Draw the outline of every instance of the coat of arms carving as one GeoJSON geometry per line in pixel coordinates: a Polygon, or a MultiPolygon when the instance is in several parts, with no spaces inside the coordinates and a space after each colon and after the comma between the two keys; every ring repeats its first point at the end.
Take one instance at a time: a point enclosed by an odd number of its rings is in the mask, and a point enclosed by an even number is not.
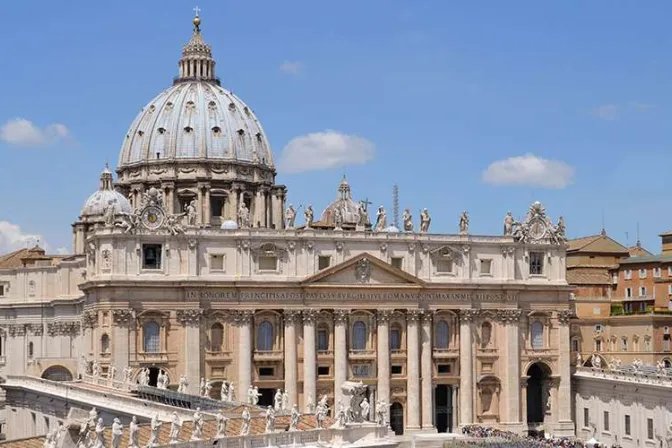
{"type": "Polygon", "coordinates": [[[367,259],[363,258],[356,263],[355,268],[355,276],[357,280],[361,283],[366,283],[370,281],[372,270],[371,262],[367,259]]]}

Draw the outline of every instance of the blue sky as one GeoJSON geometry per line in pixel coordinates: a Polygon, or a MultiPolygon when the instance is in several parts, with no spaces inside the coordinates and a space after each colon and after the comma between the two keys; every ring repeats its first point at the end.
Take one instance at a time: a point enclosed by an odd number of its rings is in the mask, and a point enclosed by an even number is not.
{"type": "MultiPolygon", "coordinates": [[[[659,251],[658,233],[672,228],[668,171],[671,159],[672,35],[669,31],[672,3],[664,1],[511,1],[381,0],[322,2],[311,0],[199,0],[204,38],[212,45],[222,85],[242,98],[258,115],[270,140],[277,162],[283,161],[283,150],[311,139],[317,151],[332,151],[338,166],[320,169],[290,165],[292,169],[279,172],[278,181],[289,186],[289,201],[296,205],[310,202],[320,211],[334,198],[340,177],[346,172],[356,199],[368,198],[392,211],[392,184],[399,184],[401,209],[429,207],[435,232],[456,232],[460,211],[469,210],[472,234],[498,234],[507,209],[521,217],[534,199],[542,201],[553,219],[564,215],[570,237],[599,233],[604,215],[609,236],[634,245],[638,223],[643,244],[655,253],[659,251]],[[334,144],[321,139],[329,129],[343,138],[334,144]]],[[[182,1],[53,2],[28,0],[4,4],[0,14],[0,40],[4,43],[0,79],[0,185],[0,250],[18,246],[27,235],[38,235],[53,249],[71,246],[71,228],[86,198],[97,188],[99,173],[107,160],[115,167],[123,137],[140,108],[172,82],[182,46],[190,37],[193,4],[182,1]]]]}

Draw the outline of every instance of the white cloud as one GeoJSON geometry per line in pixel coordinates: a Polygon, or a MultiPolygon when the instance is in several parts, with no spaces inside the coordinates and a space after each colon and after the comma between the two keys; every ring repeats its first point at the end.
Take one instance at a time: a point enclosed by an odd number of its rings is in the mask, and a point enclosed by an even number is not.
{"type": "Polygon", "coordinates": [[[30,121],[22,118],[16,118],[7,122],[0,127],[0,140],[13,145],[27,147],[34,147],[51,145],[67,139],[70,133],[67,127],[62,124],[51,124],[43,128],[41,128],[30,121]]]}
{"type": "Polygon", "coordinates": [[[38,240],[42,246],[44,241],[41,235],[24,233],[18,225],[5,221],[0,221],[0,254],[5,254],[12,251],[28,247],[32,247],[38,243],[38,240]]]}
{"type": "Polygon", "coordinates": [[[619,112],[620,106],[615,104],[605,104],[607,105],[602,105],[596,108],[592,111],[593,115],[594,115],[601,119],[606,120],[613,120],[617,118],[619,112]]]}
{"type": "Polygon", "coordinates": [[[313,133],[293,138],[284,148],[279,161],[279,169],[287,173],[294,173],[321,170],[349,165],[361,165],[373,159],[375,155],[375,144],[362,137],[344,134],[333,130],[326,130],[322,132],[313,133]]]}
{"type": "Polygon", "coordinates": [[[527,154],[523,156],[513,157],[491,163],[483,173],[482,178],[484,182],[495,185],[510,185],[527,186],[547,188],[563,188],[569,185],[573,182],[574,174],[574,168],[561,161],[544,159],[531,154],[527,154]]]}
{"type": "Polygon", "coordinates": [[[284,61],[280,66],[279,68],[281,72],[289,74],[299,74],[301,70],[302,66],[301,62],[297,61],[284,61]]]}

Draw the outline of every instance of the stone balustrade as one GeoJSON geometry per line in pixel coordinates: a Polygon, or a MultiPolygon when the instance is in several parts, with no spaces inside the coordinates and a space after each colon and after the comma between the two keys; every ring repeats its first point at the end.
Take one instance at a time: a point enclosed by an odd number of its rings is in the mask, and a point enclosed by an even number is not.
{"type": "Polygon", "coordinates": [[[632,383],[644,383],[648,384],[668,387],[672,387],[672,376],[666,374],[662,374],[650,372],[616,370],[607,368],[581,367],[576,367],[575,376],[582,377],[605,378],[603,379],[622,381],[632,383]]]}

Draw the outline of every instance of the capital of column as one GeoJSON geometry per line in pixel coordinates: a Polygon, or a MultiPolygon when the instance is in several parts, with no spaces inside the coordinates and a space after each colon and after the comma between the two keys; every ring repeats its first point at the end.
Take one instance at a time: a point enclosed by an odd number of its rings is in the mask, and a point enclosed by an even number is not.
{"type": "Polygon", "coordinates": [[[254,310],[243,310],[233,313],[232,317],[234,324],[238,326],[242,326],[251,324],[254,314],[254,310]]]}
{"type": "Polygon", "coordinates": [[[348,320],[348,318],[351,312],[350,310],[344,310],[340,309],[338,310],[334,310],[334,322],[337,324],[346,324],[348,320]]]}
{"type": "Polygon", "coordinates": [[[164,189],[174,189],[175,187],[175,183],[170,181],[166,181],[161,183],[161,188],[164,189]]]}
{"type": "Polygon", "coordinates": [[[496,315],[497,319],[506,325],[517,325],[519,321],[522,314],[522,310],[518,309],[500,309],[502,310],[497,310],[496,315]]]}
{"type": "Polygon", "coordinates": [[[300,310],[285,310],[283,313],[285,324],[293,324],[299,322],[301,318],[301,314],[302,314],[300,310]]]}
{"type": "Polygon", "coordinates": [[[306,309],[302,311],[303,322],[306,323],[314,323],[316,320],[319,314],[319,310],[315,309],[306,309]]]}
{"type": "Polygon", "coordinates": [[[392,316],[394,310],[380,309],[376,311],[377,322],[380,323],[385,323],[389,322],[392,316]]]}
{"type": "Polygon", "coordinates": [[[118,309],[116,310],[112,310],[113,322],[118,326],[123,326],[125,327],[130,325],[135,316],[135,312],[131,310],[127,309],[118,309]]]}
{"type": "Polygon", "coordinates": [[[571,310],[562,310],[557,313],[557,317],[560,324],[563,325],[567,325],[571,322],[570,321],[573,316],[573,314],[571,310]]]}
{"type": "Polygon", "coordinates": [[[461,320],[465,322],[471,322],[478,318],[480,314],[480,310],[474,309],[464,309],[459,311],[459,315],[461,320]]]}
{"type": "Polygon", "coordinates": [[[200,324],[201,318],[203,315],[203,310],[199,309],[188,309],[184,310],[176,310],[176,317],[178,322],[185,326],[195,326],[200,324]]]}
{"type": "Polygon", "coordinates": [[[406,318],[408,322],[416,322],[420,320],[423,314],[422,310],[418,309],[407,309],[406,312],[406,318]]]}
{"type": "Polygon", "coordinates": [[[87,328],[93,328],[97,327],[98,323],[98,313],[94,309],[89,311],[85,311],[82,315],[81,321],[82,327],[87,328]]]}
{"type": "Polygon", "coordinates": [[[434,310],[423,310],[422,317],[423,324],[424,323],[432,323],[435,312],[434,310]]]}

